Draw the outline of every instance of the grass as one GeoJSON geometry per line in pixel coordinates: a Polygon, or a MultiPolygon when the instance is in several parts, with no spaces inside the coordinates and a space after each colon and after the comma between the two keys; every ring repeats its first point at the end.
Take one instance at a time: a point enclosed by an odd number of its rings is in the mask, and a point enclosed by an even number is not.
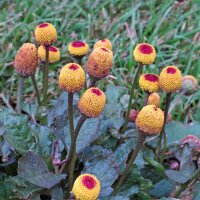
{"type": "MultiPolygon", "coordinates": [[[[194,75],[199,81],[200,75],[200,62],[199,57],[200,41],[200,1],[195,0],[179,2],[171,0],[166,1],[156,0],[147,1],[113,0],[98,0],[94,1],[90,0],[83,1],[79,0],[65,0],[61,1],[57,0],[17,0],[13,1],[9,0],[1,0],[0,5],[0,46],[1,50],[0,59],[0,88],[1,92],[12,104],[15,100],[17,85],[17,78],[16,73],[12,67],[15,54],[19,47],[25,42],[34,42],[34,30],[37,25],[42,22],[49,22],[55,24],[58,34],[58,41],[54,44],[61,49],[61,61],[51,66],[50,75],[51,88],[48,91],[53,95],[58,92],[57,83],[57,77],[61,66],[72,60],[67,51],[67,45],[71,40],[80,39],[86,41],[92,46],[97,39],[108,38],[113,42],[114,60],[114,64],[112,74],[115,78],[109,78],[110,82],[119,85],[124,85],[129,86],[134,73],[130,74],[138,65],[132,61],[132,50],[136,43],[145,41],[154,45],[157,51],[157,58],[155,64],[149,67],[145,67],[145,72],[159,73],[160,69],[168,65],[177,65],[181,70],[184,75],[189,74],[194,75]]],[[[188,103],[188,98],[184,98],[174,113],[178,120],[183,120],[182,111],[187,111],[188,104],[191,111],[195,110],[198,105],[198,100],[200,96],[200,90],[195,95],[191,96],[188,103]]],[[[31,80],[27,79],[25,93],[29,94],[29,98],[32,91],[31,80]]],[[[42,83],[41,78],[41,73],[37,71],[37,76],[38,82],[42,83]]],[[[141,107],[140,102],[137,102],[137,107],[141,107]]],[[[138,94],[143,96],[143,93],[138,94]]]]}

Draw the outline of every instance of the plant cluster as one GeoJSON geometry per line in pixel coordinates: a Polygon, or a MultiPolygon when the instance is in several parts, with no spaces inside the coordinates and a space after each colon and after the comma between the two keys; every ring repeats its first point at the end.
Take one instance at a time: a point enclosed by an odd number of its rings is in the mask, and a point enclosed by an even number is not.
{"type": "Polygon", "coordinates": [[[177,66],[165,66],[159,74],[144,73],[146,67],[154,63],[156,56],[156,49],[148,43],[137,44],[133,51],[133,58],[137,64],[135,75],[131,84],[130,93],[128,101],[124,102],[122,96],[129,93],[125,87],[114,86],[100,89],[99,83],[109,75],[113,66],[113,58],[112,43],[107,39],[98,40],[95,44],[87,59],[86,57],[90,50],[88,43],[81,41],[72,41],[68,46],[68,51],[72,58],[72,62],[68,63],[61,68],[58,78],[58,86],[63,92],[56,102],[50,103],[48,92],[50,64],[60,60],[60,52],[58,48],[51,45],[57,41],[57,30],[51,23],[42,23],[37,26],[34,33],[38,48],[33,43],[26,43],[22,45],[15,56],[14,67],[19,76],[16,112],[3,107],[0,115],[1,131],[3,137],[1,145],[3,174],[1,179],[5,179],[3,199],[9,198],[14,199],[46,199],[50,198],[58,200],[67,199],[87,200],[108,199],[150,199],[154,197],[162,198],[174,192],[173,197],[179,197],[183,191],[197,179],[200,173],[198,165],[200,140],[192,135],[180,140],[177,148],[169,143],[169,135],[166,126],[170,119],[171,110],[178,104],[183,95],[190,95],[198,89],[198,81],[192,76],[188,75],[183,77],[177,66]],[[37,102],[29,105],[22,103],[24,80],[29,77],[32,81],[37,102]],[[134,94],[138,86],[147,96],[141,103],[141,111],[134,110],[134,94]],[[35,76],[36,69],[43,72],[43,82],[42,93],[38,88],[35,76]],[[166,95],[163,112],[161,108],[160,90],[166,95]],[[170,108],[171,96],[178,90],[180,94],[170,108]],[[149,178],[148,172],[159,175],[153,179],[149,178]],[[41,69],[37,66],[39,62],[43,64],[41,69]],[[175,185],[179,186],[177,190],[173,190],[175,185]],[[160,188],[162,188],[160,192],[155,192],[160,188]],[[183,175],[187,171],[187,175],[183,175]]]}

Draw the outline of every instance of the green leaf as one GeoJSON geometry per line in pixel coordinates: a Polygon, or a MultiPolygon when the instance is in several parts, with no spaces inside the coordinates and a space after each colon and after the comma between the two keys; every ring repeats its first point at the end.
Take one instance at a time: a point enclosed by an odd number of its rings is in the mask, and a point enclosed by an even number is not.
{"type": "Polygon", "coordinates": [[[40,156],[36,154],[29,151],[23,157],[19,159],[18,164],[18,175],[31,183],[41,187],[49,189],[50,188],[57,184],[63,179],[65,178],[65,175],[61,174],[54,174],[48,171],[48,169],[45,163],[41,158],[40,156]]]}
{"type": "Polygon", "coordinates": [[[180,122],[173,121],[168,124],[167,124],[166,128],[167,140],[168,144],[170,144],[178,141],[182,139],[189,134],[195,135],[196,136],[200,138],[200,131],[199,133],[200,127],[200,123],[198,122],[193,122],[193,123],[188,125],[184,125],[184,124],[180,122]]]}
{"type": "Polygon", "coordinates": [[[184,183],[188,181],[189,179],[189,178],[179,171],[173,170],[165,170],[165,174],[169,179],[174,181],[178,183],[184,183]]]}
{"type": "Polygon", "coordinates": [[[160,198],[164,196],[169,196],[170,193],[174,190],[175,184],[174,184],[168,180],[162,179],[164,180],[162,180],[154,185],[154,188],[150,190],[150,194],[155,197],[160,198]]]}

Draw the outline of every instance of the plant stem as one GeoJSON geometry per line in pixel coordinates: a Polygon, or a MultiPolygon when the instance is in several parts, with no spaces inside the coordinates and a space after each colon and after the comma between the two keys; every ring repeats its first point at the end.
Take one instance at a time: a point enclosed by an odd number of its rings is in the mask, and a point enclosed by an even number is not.
{"type": "Polygon", "coordinates": [[[116,186],[112,194],[113,196],[116,195],[116,194],[120,188],[121,186],[124,182],[127,176],[130,171],[130,168],[133,163],[135,160],[141,148],[142,147],[145,140],[146,136],[145,134],[140,132],[139,135],[138,143],[137,144],[129,160],[125,169],[116,186]]]}
{"type": "Polygon", "coordinates": [[[31,77],[34,89],[36,94],[38,105],[41,105],[40,98],[39,90],[38,89],[36,80],[35,77],[34,73],[31,77]]]}
{"type": "Polygon", "coordinates": [[[143,64],[142,66],[141,62],[138,68],[135,76],[133,82],[131,90],[130,95],[129,101],[128,108],[125,119],[125,122],[121,131],[122,134],[126,131],[128,123],[128,119],[129,119],[130,112],[132,105],[132,99],[134,94],[134,90],[136,86],[137,82],[139,76],[142,71],[143,64]]]}
{"type": "Polygon", "coordinates": [[[43,76],[43,105],[46,106],[47,106],[47,99],[48,83],[48,78],[49,62],[49,46],[45,46],[46,56],[44,67],[43,76]]]}
{"type": "Polygon", "coordinates": [[[148,99],[151,93],[147,92],[146,93],[146,98],[145,96],[144,106],[146,106],[148,101],[148,99]]]}
{"type": "Polygon", "coordinates": [[[21,114],[19,113],[21,113],[22,101],[23,86],[24,84],[24,77],[20,76],[19,77],[18,87],[17,96],[17,113],[21,114]]]}
{"type": "Polygon", "coordinates": [[[94,87],[95,87],[97,80],[96,78],[92,77],[90,77],[90,81],[89,88],[94,87]]]}
{"type": "Polygon", "coordinates": [[[183,191],[195,180],[198,179],[199,175],[200,176],[200,168],[198,169],[197,170],[194,174],[186,183],[182,184],[178,190],[175,195],[175,198],[178,198],[183,191]]]}
{"type": "Polygon", "coordinates": [[[165,153],[166,151],[167,140],[165,130],[166,121],[167,121],[168,112],[170,104],[171,94],[173,93],[167,93],[166,98],[165,106],[164,119],[164,123],[160,134],[159,137],[157,145],[157,151],[156,149],[157,158],[159,157],[159,153],[161,148],[163,136],[164,136],[164,146],[161,158],[161,163],[163,162],[165,153]]]}
{"type": "Polygon", "coordinates": [[[68,93],[68,115],[70,130],[71,142],[70,151],[72,155],[72,159],[68,160],[69,164],[70,168],[69,166],[69,172],[68,170],[69,176],[69,186],[68,191],[70,192],[72,188],[73,185],[74,171],[73,165],[74,159],[73,157],[75,156],[74,153],[76,150],[76,145],[75,140],[76,142],[74,129],[73,114],[73,93],[68,93]]]}

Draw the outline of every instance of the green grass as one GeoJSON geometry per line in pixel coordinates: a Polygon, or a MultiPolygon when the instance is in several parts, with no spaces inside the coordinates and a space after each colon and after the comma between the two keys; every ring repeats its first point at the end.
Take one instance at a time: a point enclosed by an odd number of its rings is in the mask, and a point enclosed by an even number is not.
{"type": "MultiPolygon", "coordinates": [[[[17,82],[16,72],[13,70],[12,63],[17,50],[25,42],[35,42],[34,37],[34,30],[37,25],[42,22],[49,22],[55,24],[58,34],[58,40],[54,45],[60,48],[61,52],[61,61],[51,66],[50,77],[51,86],[50,93],[53,94],[58,91],[56,82],[60,67],[72,59],[67,52],[67,45],[71,40],[80,39],[86,41],[92,46],[97,39],[108,38],[113,42],[114,60],[114,64],[112,74],[117,79],[109,81],[117,85],[130,85],[133,75],[132,71],[138,66],[132,59],[132,51],[136,43],[145,41],[154,45],[157,51],[157,58],[155,64],[144,68],[143,72],[148,72],[159,73],[160,69],[168,65],[177,65],[181,70],[184,75],[189,74],[194,75],[199,81],[200,75],[200,62],[199,58],[200,40],[200,0],[185,1],[179,4],[175,1],[171,0],[166,1],[156,0],[147,1],[113,0],[107,0],[97,1],[88,0],[84,1],[80,0],[33,0],[17,0],[13,1],[9,0],[1,0],[0,5],[0,46],[1,50],[0,57],[0,91],[11,101],[16,94],[17,82]]],[[[180,121],[182,118],[182,113],[189,104],[189,109],[195,110],[198,105],[198,100],[200,96],[199,91],[189,99],[185,97],[174,114],[180,121]]],[[[32,89],[30,80],[26,80],[26,93],[31,93],[32,89]]],[[[37,71],[37,79],[41,81],[41,74],[37,71]]],[[[140,101],[136,106],[141,107],[140,101]]]]}

